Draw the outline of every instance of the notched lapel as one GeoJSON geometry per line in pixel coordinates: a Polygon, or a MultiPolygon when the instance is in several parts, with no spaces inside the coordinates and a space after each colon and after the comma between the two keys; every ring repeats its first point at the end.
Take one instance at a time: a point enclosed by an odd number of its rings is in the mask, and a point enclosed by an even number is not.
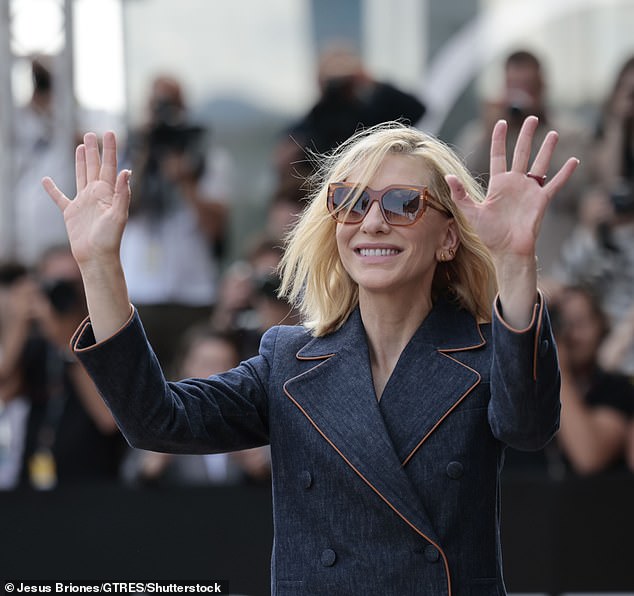
{"type": "Polygon", "coordinates": [[[315,360],[315,366],[286,382],[284,392],[326,441],[362,480],[407,524],[432,543],[437,544],[436,533],[415,489],[402,467],[378,406],[373,385],[366,336],[357,309],[342,328],[332,335],[313,340],[298,352],[297,357],[302,360],[315,360]]]}
{"type": "Polygon", "coordinates": [[[471,315],[445,301],[439,301],[405,348],[383,393],[380,408],[400,461],[404,467],[425,442],[462,401],[466,399],[481,380],[480,373],[460,361],[458,352],[482,348],[486,343],[475,321],[471,315]]]}

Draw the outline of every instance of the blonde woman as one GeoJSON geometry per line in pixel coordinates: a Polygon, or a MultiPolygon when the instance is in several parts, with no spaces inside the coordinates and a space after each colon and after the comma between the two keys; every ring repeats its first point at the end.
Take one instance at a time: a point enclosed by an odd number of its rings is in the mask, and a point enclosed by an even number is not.
{"type": "Polygon", "coordinates": [[[275,326],[263,338],[259,355],[230,371],[209,378],[167,383],[146,340],[136,310],[130,305],[118,253],[130,199],[128,171],[117,173],[114,136],[106,133],[102,160],[93,133],[77,148],[77,197],[70,202],[48,178],[43,185],[63,212],[72,248],[83,275],[91,315],[74,336],[72,346],[94,379],[131,445],[148,449],[196,453],[237,450],[270,443],[272,452],[275,538],[272,563],[272,593],[324,595],[504,594],[498,528],[498,479],[505,447],[539,449],[555,434],[559,419],[559,376],[556,353],[543,300],[536,286],[535,242],[546,206],[574,171],[578,161],[572,157],[546,184],[546,175],[558,135],[550,132],[529,168],[529,158],[537,117],[525,120],[508,170],[505,152],[506,122],[500,121],[493,130],[490,185],[486,198],[449,148],[417,130],[394,124],[363,132],[341,147],[323,169],[323,180],[290,239],[282,265],[283,292],[302,309],[304,326],[275,326]]]}

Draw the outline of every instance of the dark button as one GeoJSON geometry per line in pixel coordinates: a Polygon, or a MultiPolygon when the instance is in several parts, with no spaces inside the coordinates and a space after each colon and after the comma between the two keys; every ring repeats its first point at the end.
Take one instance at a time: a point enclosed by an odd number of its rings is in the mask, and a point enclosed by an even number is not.
{"type": "Polygon", "coordinates": [[[458,479],[462,476],[464,471],[463,466],[460,462],[456,461],[452,461],[448,463],[446,468],[446,472],[449,477],[453,479],[458,479]]]}
{"type": "Polygon", "coordinates": [[[321,562],[323,566],[328,567],[334,565],[336,558],[336,553],[331,549],[325,549],[321,554],[321,562]]]}
{"type": "Polygon", "coordinates": [[[550,343],[548,339],[545,339],[540,342],[539,351],[539,356],[542,357],[546,356],[548,352],[550,347],[550,343]]]}
{"type": "Polygon", "coordinates": [[[302,485],[305,489],[309,489],[312,485],[313,481],[312,476],[310,472],[305,470],[301,474],[301,481],[302,485]]]}
{"type": "Polygon", "coordinates": [[[437,548],[432,545],[427,545],[424,551],[424,556],[428,562],[436,562],[440,559],[440,554],[437,548]]]}

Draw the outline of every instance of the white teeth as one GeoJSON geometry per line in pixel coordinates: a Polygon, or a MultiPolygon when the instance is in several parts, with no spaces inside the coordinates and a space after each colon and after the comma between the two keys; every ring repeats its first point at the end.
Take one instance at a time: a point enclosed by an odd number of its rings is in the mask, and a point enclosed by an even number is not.
{"type": "Polygon", "coordinates": [[[371,257],[396,255],[399,251],[395,249],[377,248],[378,249],[362,248],[358,250],[361,256],[366,256],[371,257]]]}

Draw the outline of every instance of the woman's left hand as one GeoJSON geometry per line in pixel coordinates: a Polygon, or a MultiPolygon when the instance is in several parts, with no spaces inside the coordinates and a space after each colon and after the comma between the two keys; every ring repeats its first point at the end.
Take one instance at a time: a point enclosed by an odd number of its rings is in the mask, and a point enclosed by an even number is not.
{"type": "Polygon", "coordinates": [[[515,146],[511,168],[507,169],[506,143],[507,123],[502,120],[497,122],[492,133],[489,188],[484,203],[475,203],[468,195],[456,176],[450,175],[446,177],[455,204],[459,207],[494,257],[507,258],[534,259],[536,242],[546,208],[560,188],[566,183],[579,163],[578,159],[571,156],[550,181],[544,182],[558,138],[557,132],[551,131],[547,134],[530,168],[529,163],[533,138],[538,125],[538,118],[530,115],[524,121],[515,146]]]}
{"type": "Polygon", "coordinates": [[[537,295],[536,243],[546,208],[557,192],[568,180],[580,161],[572,156],[547,183],[546,176],[558,138],[557,132],[551,131],[547,134],[530,168],[529,163],[533,139],[539,120],[534,116],[529,116],[524,121],[515,146],[511,168],[507,170],[506,149],[507,122],[500,120],[495,126],[492,134],[489,188],[485,199],[481,204],[472,200],[456,176],[448,175],[446,179],[451,191],[453,201],[461,210],[492,255],[496,272],[500,303],[505,321],[516,329],[524,329],[529,325],[537,295]]]}

